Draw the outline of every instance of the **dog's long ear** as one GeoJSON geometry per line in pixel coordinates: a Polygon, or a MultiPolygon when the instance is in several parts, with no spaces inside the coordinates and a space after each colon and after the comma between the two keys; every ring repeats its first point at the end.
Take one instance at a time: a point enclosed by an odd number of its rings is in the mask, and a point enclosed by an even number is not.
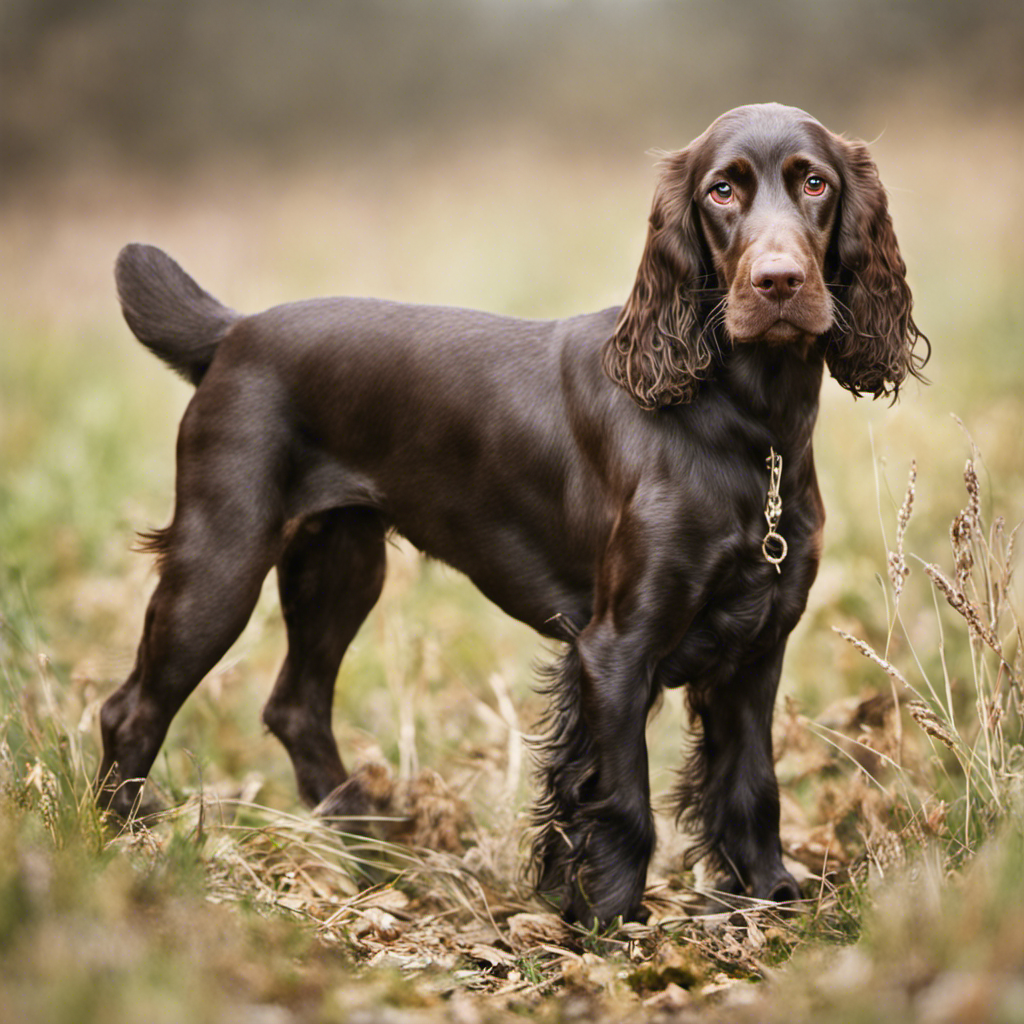
{"type": "Polygon", "coordinates": [[[691,401],[711,364],[713,354],[702,334],[703,325],[697,289],[701,283],[703,249],[693,201],[691,149],[671,153],[663,161],[649,219],[648,235],[634,287],[620,313],[615,330],[604,351],[604,368],[609,377],[621,386],[645,409],[691,401]]]}
{"type": "Polygon", "coordinates": [[[836,327],[826,336],[825,355],[829,370],[840,385],[857,395],[896,396],[908,373],[924,381],[921,371],[930,354],[930,344],[912,319],[912,296],[906,280],[906,272],[888,210],[887,198],[874,163],[864,144],[835,139],[841,151],[844,183],[836,242],[837,247],[840,309],[836,327]],[[914,352],[917,342],[923,343],[924,352],[914,352]]]}

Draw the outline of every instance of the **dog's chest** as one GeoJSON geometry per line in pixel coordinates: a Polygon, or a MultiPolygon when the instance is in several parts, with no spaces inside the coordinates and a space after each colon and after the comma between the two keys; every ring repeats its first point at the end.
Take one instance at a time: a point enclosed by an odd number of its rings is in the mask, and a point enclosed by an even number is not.
{"type": "Polygon", "coordinates": [[[701,680],[710,683],[732,676],[742,664],[757,660],[775,648],[800,618],[814,574],[812,538],[803,530],[790,532],[781,524],[778,534],[786,540],[786,555],[775,565],[765,554],[763,541],[768,530],[763,516],[758,524],[753,523],[730,548],[729,554],[718,561],[708,580],[698,609],[681,640],[666,660],[666,685],[672,686],[701,680]]]}

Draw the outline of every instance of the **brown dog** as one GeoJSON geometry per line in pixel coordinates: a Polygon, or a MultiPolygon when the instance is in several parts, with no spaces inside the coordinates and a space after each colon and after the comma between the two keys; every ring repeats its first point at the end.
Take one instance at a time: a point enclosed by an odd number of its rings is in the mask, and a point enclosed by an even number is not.
{"type": "Polygon", "coordinates": [[[241,317],[219,304],[159,250],[133,244],[118,258],[117,282],[126,320],[143,343],[198,387],[180,425],[174,520],[148,537],[160,569],[134,671],[102,710],[101,800],[125,816],[131,812],[174,714],[246,625],[267,572],[276,565],[289,649],[263,718],[292,757],[301,798],[343,816],[366,810],[339,757],[331,727],[333,689],[341,658],[382,589],[388,530],[459,569],[506,612],[567,646],[553,679],[535,851],[541,888],[558,894],[565,917],[589,923],[642,917],[641,900],[653,842],[645,735],[646,715],[661,687],[686,684],[697,737],[678,791],[679,811],[731,891],[777,900],[796,899],[800,890],[782,865],[770,724],[786,639],[803,611],[819,560],[823,514],[810,447],[824,365],[854,394],[891,395],[924,364],[901,259],[876,170],[864,146],[838,138],[800,110],[766,104],[729,111],[684,150],[665,157],[638,277],[624,307],[550,323],[361,299],[313,300],[241,317]]]}

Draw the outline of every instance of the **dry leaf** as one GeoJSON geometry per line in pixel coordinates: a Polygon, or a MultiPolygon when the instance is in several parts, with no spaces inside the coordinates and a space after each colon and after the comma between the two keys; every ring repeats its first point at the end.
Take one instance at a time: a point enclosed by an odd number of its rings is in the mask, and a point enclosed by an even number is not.
{"type": "Polygon", "coordinates": [[[519,913],[508,918],[507,923],[511,944],[517,949],[523,950],[546,944],[559,946],[571,940],[572,936],[571,930],[560,918],[553,914],[519,913]]]}
{"type": "Polygon", "coordinates": [[[643,1005],[648,1008],[662,1010],[677,1010],[689,1006],[693,1003],[693,997],[685,988],[670,982],[663,990],[643,1000],[643,1005]]]}

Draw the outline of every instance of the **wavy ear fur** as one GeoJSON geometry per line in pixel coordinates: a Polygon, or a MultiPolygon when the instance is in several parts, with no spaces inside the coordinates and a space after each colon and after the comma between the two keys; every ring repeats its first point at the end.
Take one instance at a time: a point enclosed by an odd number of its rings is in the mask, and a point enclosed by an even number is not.
{"type": "Polygon", "coordinates": [[[691,401],[714,355],[704,336],[698,293],[702,273],[703,247],[697,220],[692,209],[691,157],[689,148],[664,157],[650,215],[648,235],[634,287],[620,313],[615,330],[604,351],[604,368],[609,377],[621,386],[645,409],[691,401]]]}
{"type": "Polygon", "coordinates": [[[836,325],[825,338],[825,357],[830,371],[839,384],[856,395],[891,396],[894,400],[908,373],[924,381],[921,371],[930,354],[930,344],[912,319],[912,296],[905,276],[906,272],[888,210],[887,200],[874,163],[864,144],[836,139],[844,156],[841,164],[845,180],[836,242],[839,267],[839,312],[836,325]],[[924,344],[924,353],[913,351],[918,341],[924,344]]]}

